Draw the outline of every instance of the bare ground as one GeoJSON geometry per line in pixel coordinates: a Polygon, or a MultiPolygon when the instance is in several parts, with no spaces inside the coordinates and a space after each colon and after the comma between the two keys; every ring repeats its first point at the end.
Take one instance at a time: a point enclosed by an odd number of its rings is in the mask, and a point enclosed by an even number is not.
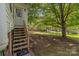
{"type": "Polygon", "coordinates": [[[30,39],[34,40],[33,41],[33,48],[32,49],[35,55],[38,56],[78,56],[79,54],[79,43],[76,41],[70,38],[62,39],[62,37],[59,37],[55,36],[57,37],[48,35],[42,35],[32,34],[31,36],[30,34],[30,39]]]}

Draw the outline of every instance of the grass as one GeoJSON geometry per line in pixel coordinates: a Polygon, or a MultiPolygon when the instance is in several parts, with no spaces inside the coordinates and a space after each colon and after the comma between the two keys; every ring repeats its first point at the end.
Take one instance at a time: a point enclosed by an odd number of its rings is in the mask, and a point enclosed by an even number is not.
{"type": "MultiPolygon", "coordinates": [[[[32,32],[32,34],[37,34],[46,35],[50,35],[61,36],[61,32],[32,32]]],[[[67,34],[68,38],[69,37],[79,38],[79,34],[67,34]]]]}
{"type": "MultiPolygon", "coordinates": [[[[57,36],[61,36],[62,35],[61,32],[38,32],[34,31],[36,32],[30,32],[33,34],[37,34],[44,35],[48,35],[57,36]]],[[[79,34],[67,34],[67,37],[74,38],[79,41],[78,38],[79,40],[79,34]]]]}
{"type": "Polygon", "coordinates": [[[75,40],[79,42],[79,34],[67,34],[67,37],[73,38],[75,40]]]}
{"type": "Polygon", "coordinates": [[[79,34],[67,34],[68,37],[77,38],[79,38],[79,34]]]}
{"type": "Polygon", "coordinates": [[[46,35],[50,35],[61,36],[61,32],[38,32],[34,31],[36,32],[32,32],[30,33],[35,34],[46,35]]]}

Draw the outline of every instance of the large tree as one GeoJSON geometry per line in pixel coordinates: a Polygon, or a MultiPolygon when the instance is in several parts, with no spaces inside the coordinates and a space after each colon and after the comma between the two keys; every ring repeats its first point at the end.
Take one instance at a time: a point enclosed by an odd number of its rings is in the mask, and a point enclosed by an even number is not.
{"type": "MultiPolygon", "coordinates": [[[[66,27],[69,27],[67,25],[67,21],[69,20],[71,19],[69,19],[72,14],[74,18],[75,17],[77,17],[73,15],[77,13],[74,12],[77,12],[79,8],[78,9],[78,4],[70,4],[60,3],[58,4],[50,4],[50,9],[56,18],[57,22],[58,25],[59,23],[61,30],[63,39],[64,38],[66,38],[66,27]]],[[[69,22],[70,23],[72,20],[69,22]]],[[[72,17],[71,16],[71,18],[72,18],[72,17]]],[[[74,19],[74,21],[75,21],[75,20],[74,19]]]]}
{"type": "Polygon", "coordinates": [[[78,15],[79,11],[78,13],[79,6],[78,8],[79,5],[77,4],[72,4],[68,3],[70,4],[64,3],[54,3],[56,4],[50,3],[52,4],[48,3],[50,4],[30,4],[31,8],[30,6],[29,15],[29,21],[32,21],[30,22],[34,24],[33,28],[35,26],[36,27],[37,25],[37,27],[42,25],[46,26],[49,25],[53,27],[57,27],[61,28],[62,36],[64,38],[66,38],[66,28],[70,26],[73,26],[74,23],[76,25],[76,23],[77,23],[77,26],[79,22],[77,22],[75,23],[72,22],[77,21],[79,20],[77,19],[79,16],[78,15]],[[39,13],[40,15],[42,11],[43,15],[42,17],[39,17],[39,13]],[[42,10],[40,12],[37,10],[42,10]],[[43,20],[38,20],[38,19],[42,19],[43,20]]]}

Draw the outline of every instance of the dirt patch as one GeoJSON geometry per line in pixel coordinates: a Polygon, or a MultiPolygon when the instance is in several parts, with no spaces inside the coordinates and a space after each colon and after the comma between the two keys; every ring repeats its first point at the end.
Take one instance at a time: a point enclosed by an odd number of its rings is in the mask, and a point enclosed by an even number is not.
{"type": "Polygon", "coordinates": [[[79,55],[79,43],[78,42],[73,40],[73,39],[70,38],[62,39],[62,37],[58,37],[47,35],[37,35],[33,34],[29,37],[33,40],[33,48],[32,49],[35,54],[35,55],[44,56],[70,56],[75,55],[73,56],[78,55],[79,55]]]}

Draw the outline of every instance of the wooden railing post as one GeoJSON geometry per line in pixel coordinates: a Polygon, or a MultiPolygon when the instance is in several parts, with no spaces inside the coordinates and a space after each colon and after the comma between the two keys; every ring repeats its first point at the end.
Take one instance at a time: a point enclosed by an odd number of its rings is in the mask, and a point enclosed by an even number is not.
{"type": "Polygon", "coordinates": [[[26,39],[28,42],[28,51],[30,48],[30,41],[29,36],[28,25],[25,24],[25,21],[24,23],[24,27],[27,39],[26,37],[26,39]]]}
{"type": "Polygon", "coordinates": [[[12,31],[8,33],[8,37],[9,41],[8,40],[8,45],[4,51],[4,55],[7,56],[12,56],[12,38],[13,40],[12,35],[12,31]]]}
{"type": "Polygon", "coordinates": [[[12,54],[12,30],[9,35],[10,35],[9,40],[10,41],[9,44],[9,52],[11,56],[12,54]]]}
{"type": "Polygon", "coordinates": [[[30,42],[29,35],[28,26],[27,24],[26,31],[27,29],[27,33],[28,45],[28,51],[30,48],[30,42]]]}

